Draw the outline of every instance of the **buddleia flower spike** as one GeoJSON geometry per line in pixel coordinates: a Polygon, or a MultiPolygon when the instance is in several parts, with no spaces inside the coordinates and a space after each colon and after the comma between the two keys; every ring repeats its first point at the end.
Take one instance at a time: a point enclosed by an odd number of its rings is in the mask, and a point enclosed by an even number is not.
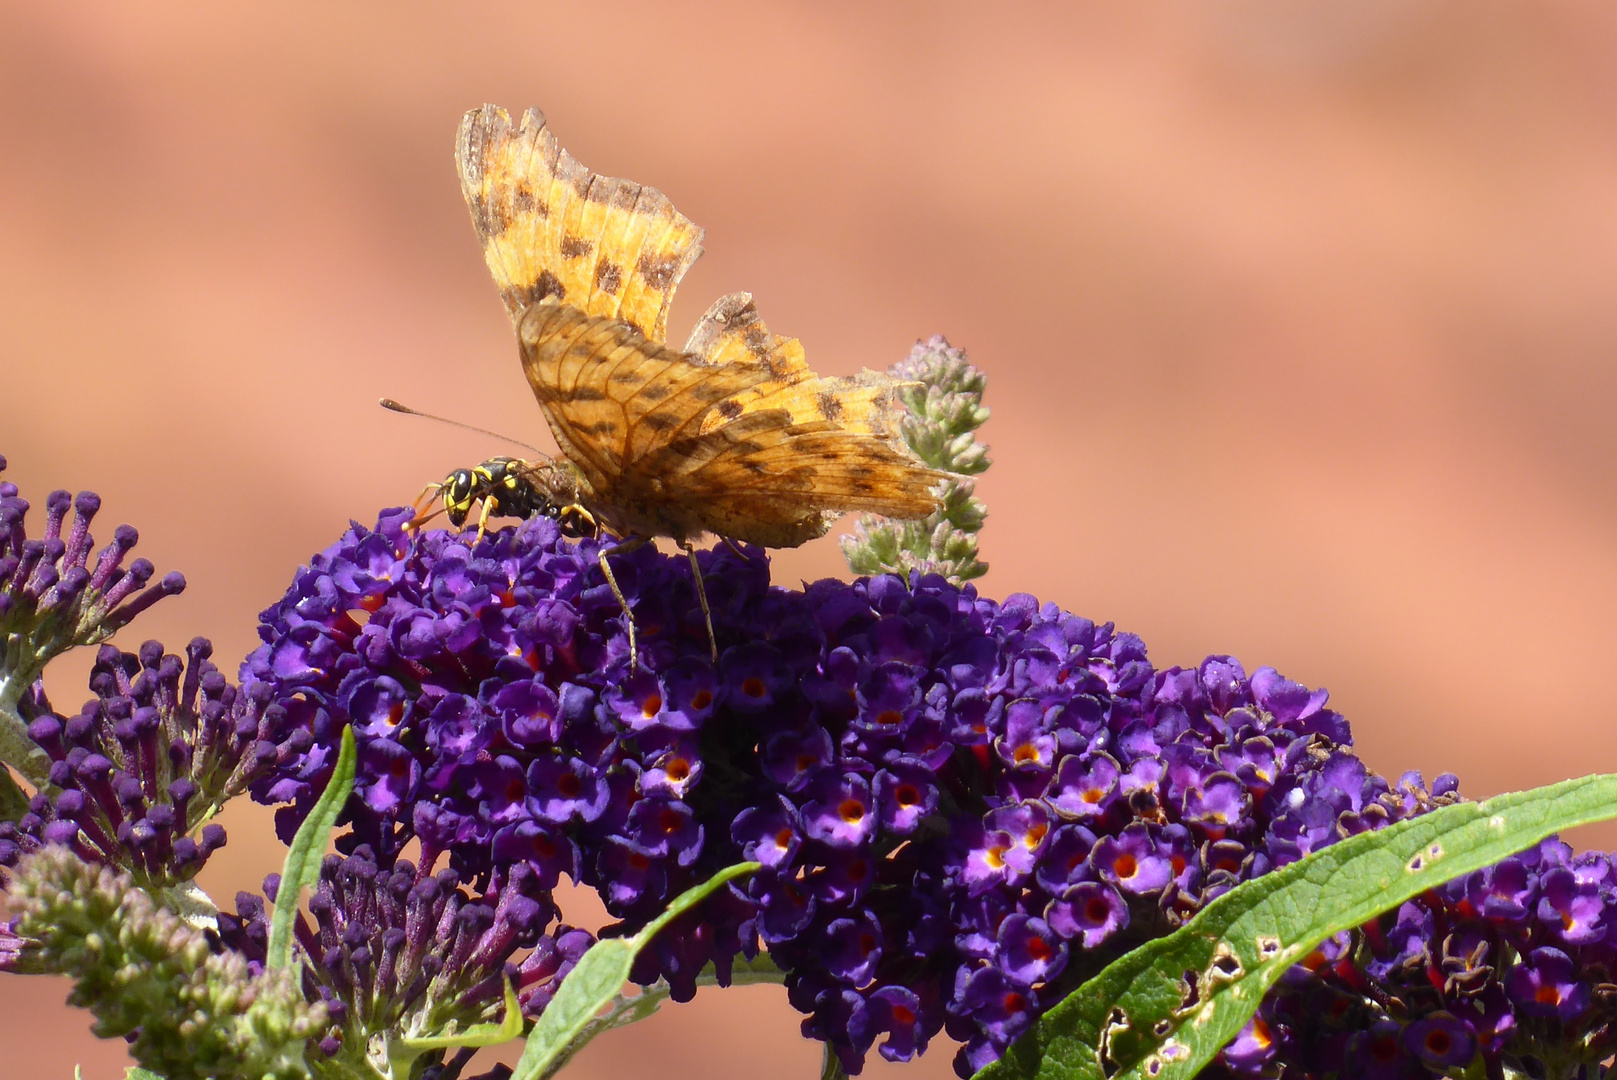
{"type": "Polygon", "coordinates": [[[94,492],[53,491],[46,499],[44,536],[30,540],[23,525],[30,506],[13,483],[0,481],[0,760],[16,768],[37,787],[46,781],[49,763],[27,734],[27,723],[48,709],[37,681],[49,660],[75,646],[100,644],[159,599],[184,590],[184,576],[173,571],[148,588],[155,570],[151,562],[141,557],[125,566],[123,562],[139,537],[134,527],[119,525],[111,542],[90,558],[95,543],[88,529],[101,504],[94,492]]]}
{"type": "Polygon", "coordinates": [[[156,901],[125,874],[81,860],[64,846],[49,846],[26,858],[16,871],[7,895],[19,912],[14,931],[28,944],[26,959],[76,979],[68,1003],[90,1009],[97,1017],[96,1035],[127,1037],[135,1060],[170,1080],[223,1076],[251,1076],[274,1080],[299,1080],[310,1075],[303,1055],[310,1039],[326,1028],[327,1005],[305,1001],[291,972],[254,970],[243,953],[215,947],[208,935],[156,901]]]}
{"type": "Polygon", "coordinates": [[[858,574],[896,573],[907,579],[913,570],[939,574],[957,584],[982,576],[989,567],[979,560],[977,534],[987,517],[984,505],[974,497],[974,481],[969,478],[988,468],[987,446],[976,442],[972,433],[987,420],[991,412],[981,404],[987,377],[967,362],[965,351],[951,347],[942,335],[934,335],[929,341],[917,341],[909,356],[891,368],[891,375],[905,382],[897,390],[910,414],[902,422],[902,434],[907,447],[927,465],[952,475],[936,489],[942,497],[942,506],[924,518],[912,521],[895,521],[869,514],[860,516],[855,533],[840,542],[851,569],[858,574]]]}

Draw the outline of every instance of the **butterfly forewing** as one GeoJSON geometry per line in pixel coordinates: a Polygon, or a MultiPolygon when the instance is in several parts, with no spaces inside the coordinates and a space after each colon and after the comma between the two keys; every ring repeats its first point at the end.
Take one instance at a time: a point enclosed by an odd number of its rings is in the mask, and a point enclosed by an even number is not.
{"type": "Polygon", "coordinates": [[[457,163],[463,190],[490,268],[514,324],[529,306],[551,296],[591,314],[620,318],[659,343],[665,339],[667,308],[679,280],[701,252],[702,229],[677,211],[657,189],[593,174],[560,146],[539,111],[530,109],[516,127],[503,109],[487,105],[464,116],[457,140],[457,163]]]}

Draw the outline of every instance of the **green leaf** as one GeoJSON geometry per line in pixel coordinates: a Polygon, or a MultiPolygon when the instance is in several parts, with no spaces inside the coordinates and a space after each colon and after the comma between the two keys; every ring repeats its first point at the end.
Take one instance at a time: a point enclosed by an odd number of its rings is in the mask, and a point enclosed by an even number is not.
{"type": "Polygon", "coordinates": [[[1116,961],[1048,1012],[996,1062],[979,1071],[976,1080],[1189,1080],[1241,1029],[1278,978],[1330,935],[1355,927],[1445,881],[1499,861],[1565,829],[1617,816],[1617,774],[1582,778],[1474,803],[1455,804],[1380,830],[1347,838],[1220,896],[1179,931],[1150,942],[1116,961]]]}
{"type": "Polygon", "coordinates": [[[313,887],[318,881],[320,866],[331,830],[352,789],[356,757],[356,745],[351,727],[345,727],[335,768],[325,790],[295,836],[287,855],[280,880],[267,950],[266,967],[269,971],[284,968],[290,964],[292,952],[292,931],[300,897],[305,887],[313,887]]]}
{"type": "Polygon", "coordinates": [[[513,982],[509,978],[505,980],[504,997],[504,1013],[502,1022],[477,1024],[458,1034],[423,1038],[400,1038],[399,1044],[412,1058],[430,1050],[491,1046],[505,1043],[520,1036],[523,1028],[523,1018],[513,982]]]}
{"type": "Polygon", "coordinates": [[[125,1080],[165,1080],[159,1074],[139,1067],[131,1066],[126,1069],[126,1073],[125,1080]]]}
{"type": "Polygon", "coordinates": [[[599,1011],[615,1002],[628,977],[635,957],[668,923],[701,902],[712,892],[732,880],[756,871],[761,864],[748,862],[731,866],[677,897],[662,914],[633,937],[598,940],[565,977],[556,995],[544,1010],[529,1037],[511,1080],[541,1080],[555,1073],[584,1043],[579,1039],[599,1011]]]}

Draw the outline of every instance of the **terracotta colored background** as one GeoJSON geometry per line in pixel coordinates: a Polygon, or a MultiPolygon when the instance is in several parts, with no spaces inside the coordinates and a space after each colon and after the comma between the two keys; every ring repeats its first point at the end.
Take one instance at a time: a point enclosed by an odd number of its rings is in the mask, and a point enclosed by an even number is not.
{"type": "MultiPolygon", "coordinates": [[[[1143,635],[1161,667],[1224,651],[1332,691],[1374,768],[1458,772],[1473,797],[1617,766],[1611,731],[1617,648],[1617,428],[1617,11],[1592,4],[1407,3],[1402,0],[1249,0],[1202,6],[1063,4],[979,14],[932,4],[260,4],[55,5],[0,2],[0,453],[36,505],[52,487],[93,487],[106,498],[101,535],[130,520],[160,570],[183,568],[191,588],[144,617],[124,645],[210,634],[227,669],[255,643],[254,618],[308,555],[445,472],[502,448],[474,435],[381,412],[379,394],[546,440],[468,224],[450,162],[459,113],[484,101],[545,107],[561,140],[592,168],[658,185],[709,232],[671,321],[675,341],[721,291],[752,289],[773,330],[799,336],[822,371],[887,366],[918,336],[943,331],[991,375],[985,591],[1027,591],[1143,635]]],[[[714,991],[588,1050],[571,1077],[812,1076],[817,1057],[778,990],[714,991]]],[[[120,1077],[121,1046],[93,1041],[60,983],[0,976],[0,1034],[7,1075],[120,1077]]],[[[223,900],[280,864],[262,811],[241,806],[204,884],[223,900]]],[[[844,572],[834,542],[778,557],[783,582],[844,572]]],[[[49,684],[61,707],[80,701],[88,656],[65,659],[49,684]]],[[[950,1076],[947,1046],[907,1075],[950,1076]]]]}

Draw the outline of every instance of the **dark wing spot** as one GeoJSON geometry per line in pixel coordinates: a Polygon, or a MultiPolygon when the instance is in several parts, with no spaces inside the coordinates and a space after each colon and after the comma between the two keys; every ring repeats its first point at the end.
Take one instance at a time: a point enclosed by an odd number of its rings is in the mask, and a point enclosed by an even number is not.
{"type": "Polygon", "coordinates": [[[616,294],[621,284],[621,271],[618,266],[610,262],[603,260],[597,264],[595,279],[595,287],[599,290],[611,294],[616,294]]]}
{"type": "Polygon", "coordinates": [[[614,434],[618,429],[616,421],[604,420],[595,423],[583,429],[585,431],[592,434],[602,436],[614,434]]]}
{"type": "Polygon", "coordinates": [[[547,218],[549,213],[548,205],[536,195],[532,188],[524,181],[514,189],[512,196],[512,208],[515,213],[520,214],[537,213],[540,218],[547,218]]]}
{"type": "Polygon", "coordinates": [[[764,357],[772,350],[773,342],[773,336],[761,321],[755,321],[747,325],[743,333],[743,340],[749,351],[760,358],[764,357]]]}
{"type": "Polygon", "coordinates": [[[617,185],[611,193],[611,200],[614,207],[627,210],[632,209],[635,205],[641,190],[641,185],[630,182],[624,182],[617,185]]]}
{"type": "Polygon", "coordinates": [[[552,271],[548,269],[542,271],[532,286],[527,290],[529,303],[535,303],[552,296],[562,300],[565,296],[565,287],[552,271]]]}
{"type": "Polygon", "coordinates": [[[568,391],[562,391],[557,394],[558,399],[574,402],[592,402],[606,400],[606,394],[600,388],[587,384],[581,384],[568,391]]]}
{"type": "Polygon", "coordinates": [[[645,377],[637,368],[620,368],[611,375],[609,381],[627,386],[639,384],[644,381],[645,377]]]}
{"type": "Polygon", "coordinates": [[[576,258],[587,254],[593,249],[594,245],[592,241],[578,237],[570,236],[563,236],[560,245],[560,252],[563,257],[569,259],[576,258]]]}
{"type": "Polygon", "coordinates": [[[672,281],[678,265],[678,257],[658,256],[648,252],[642,254],[636,265],[636,271],[652,289],[665,290],[672,281]]]}
{"type": "Polygon", "coordinates": [[[648,383],[639,390],[638,395],[650,401],[659,401],[667,397],[671,392],[669,387],[660,383],[648,383]]]}
{"type": "Polygon", "coordinates": [[[843,411],[842,403],[834,392],[829,390],[823,390],[817,396],[817,402],[824,417],[828,420],[834,421],[838,419],[843,411]]]}
{"type": "Polygon", "coordinates": [[[500,236],[509,229],[512,221],[510,209],[503,203],[491,203],[482,205],[482,213],[478,222],[479,230],[484,236],[500,236]]]}
{"type": "Polygon", "coordinates": [[[846,471],[849,475],[858,478],[868,477],[874,475],[874,470],[868,466],[861,464],[855,463],[847,466],[846,471]]]}
{"type": "Polygon", "coordinates": [[[678,426],[680,422],[679,418],[662,413],[648,413],[640,418],[639,423],[653,430],[661,431],[678,426]]]}
{"type": "Polygon", "coordinates": [[[691,386],[687,392],[691,396],[704,403],[711,403],[731,395],[732,387],[723,385],[721,381],[707,381],[691,386]]]}
{"type": "Polygon", "coordinates": [[[732,400],[721,401],[715,408],[715,412],[727,419],[734,419],[742,414],[743,410],[740,404],[732,400]]]}

